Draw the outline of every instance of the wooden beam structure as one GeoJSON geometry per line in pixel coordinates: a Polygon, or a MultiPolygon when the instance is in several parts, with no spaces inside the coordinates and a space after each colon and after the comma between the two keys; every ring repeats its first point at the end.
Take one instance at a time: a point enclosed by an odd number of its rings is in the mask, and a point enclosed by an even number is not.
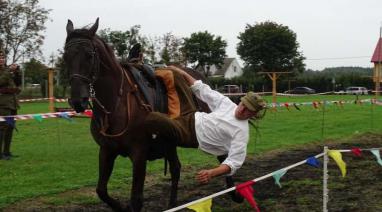
{"type": "Polygon", "coordinates": [[[50,112],[54,112],[54,81],[54,69],[52,68],[48,68],[48,89],[49,105],[49,110],[50,112]]]}
{"type": "Polygon", "coordinates": [[[258,74],[267,74],[268,76],[272,81],[272,98],[273,96],[272,101],[274,103],[276,103],[277,89],[277,80],[280,76],[282,74],[288,74],[293,72],[258,72],[258,74]]]}

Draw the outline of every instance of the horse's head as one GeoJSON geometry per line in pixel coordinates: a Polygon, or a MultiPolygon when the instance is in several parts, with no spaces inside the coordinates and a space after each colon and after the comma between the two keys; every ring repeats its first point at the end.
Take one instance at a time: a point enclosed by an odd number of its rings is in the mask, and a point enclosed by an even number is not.
{"type": "Polygon", "coordinates": [[[92,97],[93,91],[94,93],[92,86],[99,74],[99,60],[96,46],[93,39],[96,37],[96,32],[98,28],[98,23],[99,19],[97,18],[96,22],[88,29],[74,29],[72,21],[68,20],[66,28],[67,34],[64,51],[64,59],[67,66],[70,78],[71,90],[71,98],[69,102],[76,112],[83,112],[87,107],[89,103],[89,97],[92,97]]]}

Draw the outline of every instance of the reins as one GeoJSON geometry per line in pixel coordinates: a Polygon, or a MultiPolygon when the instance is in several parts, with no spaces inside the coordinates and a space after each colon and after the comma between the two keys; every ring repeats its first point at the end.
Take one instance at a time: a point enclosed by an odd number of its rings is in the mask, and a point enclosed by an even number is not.
{"type": "MultiPolygon", "coordinates": [[[[132,111],[131,110],[131,99],[132,95],[134,95],[139,105],[149,112],[152,111],[152,107],[144,102],[138,92],[138,86],[134,82],[126,71],[121,67],[119,67],[121,74],[121,81],[118,94],[117,100],[115,106],[112,111],[108,111],[101,101],[96,97],[96,93],[93,85],[96,80],[100,70],[100,65],[102,65],[105,69],[109,70],[111,69],[100,60],[97,49],[93,43],[90,39],[79,38],[72,41],[67,42],[65,46],[65,50],[69,47],[77,44],[86,43],[91,45],[93,49],[92,65],[91,66],[94,71],[90,73],[90,77],[79,74],[71,74],[70,79],[77,78],[84,82],[89,83],[89,90],[90,96],[92,101],[99,106],[101,110],[104,115],[100,120],[100,128],[99,133],[106,137],[117,137],[121,136],[127,132],[129,125],[132,111]],[[114,134],[110,134],[106,132],[109,128],[109,115],[112,115],[117,109],[120,103],[124,88],[124,78],[126,78],[127,84],[129,88],[126,93],[127,123],[123,130],[121,132],[114,134]]],[[[93,106],[89,103],[89,104],[93,111],[93,106]]]]}

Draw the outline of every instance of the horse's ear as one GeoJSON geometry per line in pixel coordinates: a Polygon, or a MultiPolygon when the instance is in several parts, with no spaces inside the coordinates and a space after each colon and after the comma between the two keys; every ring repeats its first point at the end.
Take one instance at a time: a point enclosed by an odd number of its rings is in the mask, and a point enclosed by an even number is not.
{"type": "Polygon", "coordinates": [[[66,28],[67,34],[68,35],[72,32],[74,31],[73,23],[69,18],[68,20],[66,28]]]}
{"type": "Polygon", "coordinates": [[[99,18],[97,18],[95,23],[94,24],[89,30],[89,32],[90,32],[92,36],[94,36],[98,28],[99,24],[99,18]]]}

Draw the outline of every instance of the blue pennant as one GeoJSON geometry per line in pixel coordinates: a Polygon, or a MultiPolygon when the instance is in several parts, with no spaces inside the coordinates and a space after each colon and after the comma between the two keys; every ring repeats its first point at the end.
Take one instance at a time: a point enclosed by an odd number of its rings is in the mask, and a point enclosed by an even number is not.
{"type": "Polygon", "coordinates": [[[74,121],[70,118],[72,117],[69,117],[68,113],[64,112],[62,113],[60,113],[59,116],[60,117],[65,119],[69,121],[74,121]]]}
{"type": "Polygon", "coordinates": [[[15,128],[15,122],[14,117],[4,117],[6,121],[6,124],[13,128],[15,128]]]}
{"type": "Polygon", "coordinates": [[[306,162],[306,164],[307,164],[314,167],[319,168],[320,162],[313,156],[311,157],[309,157],[306,162]]]}

